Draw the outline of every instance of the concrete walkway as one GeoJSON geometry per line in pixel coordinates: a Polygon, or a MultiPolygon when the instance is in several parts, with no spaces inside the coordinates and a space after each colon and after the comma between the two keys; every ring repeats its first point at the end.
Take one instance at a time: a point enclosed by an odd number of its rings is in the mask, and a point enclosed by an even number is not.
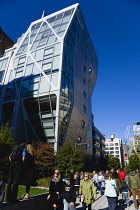
{"type": "MultiPolygon", "coordinates": [[[[98,194],[97,195],[97,199],[92,205],[92,210],[108,210],[108,204],[107,199],[105,195],[101,196],[98,194]]],[[[116,208],[116,210],[125,210],[123,209],[130,210],[135,210],[134,203],[133,205],[132,195],[129,200],[130,202],[130,207],[127,207],[127,205],[125,205],[125,208],[122,208],[121,201],[121,193],[119,196],[119,207],[116,208]]],[[[79,201],[79,199],[77,199],[76,202],[76,210],[82,210],[82,205],[79,201]]]]}

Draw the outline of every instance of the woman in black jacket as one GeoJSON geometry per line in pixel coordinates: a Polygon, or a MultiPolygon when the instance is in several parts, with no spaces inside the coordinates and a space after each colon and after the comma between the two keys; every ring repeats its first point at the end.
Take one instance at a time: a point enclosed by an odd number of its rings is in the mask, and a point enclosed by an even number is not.
{"type": "Polygon", "coordinates": [[[51,199],[51,202],[54,209],[58,209],[57,208],[59,204],[60,199],[62,196],[63,183],[61,178],[59,170],[55,170],[54,175],[50,182],[49,194],[47,198],[47,199],[51,199]]]}

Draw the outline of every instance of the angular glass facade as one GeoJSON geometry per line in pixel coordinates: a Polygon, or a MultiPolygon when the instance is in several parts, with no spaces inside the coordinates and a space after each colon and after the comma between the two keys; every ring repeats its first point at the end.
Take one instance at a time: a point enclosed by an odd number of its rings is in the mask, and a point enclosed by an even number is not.
{"type": "Polygon", "coordinates": [[[0,111],[0,119],[1,125],[9,120],[12,128],[13,126],[13,134],[16,142],[25,141],[30,144],[33,141],[44,141],[52,143],[56,152],[59,146],[63,144],[66,140],[77,142],[79,136],[83,142],[92,143],[91,99],[92,94],[95,84],[97,76],[97,57],[84,21],[78,3],[55,13],[42,18],[32,23],[25,34],[20,38],[13,48],[8,49],[0,60],[0,81],[1,85],[0,98],[1,102],[0,111]],[[82,125],[84,121],[84,126],[82,125]]]}

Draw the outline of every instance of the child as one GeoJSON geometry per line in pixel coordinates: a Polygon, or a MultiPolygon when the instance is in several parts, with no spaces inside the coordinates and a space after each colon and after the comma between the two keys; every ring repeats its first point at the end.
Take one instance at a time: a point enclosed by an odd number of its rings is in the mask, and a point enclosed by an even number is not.
{"type": "Polygon", "coordinates": [[[124,179],[123,178],[120,185],[121,185],[120,191],[122,195],[123,204],[123,206],[126,201],[127,207],[130,207],[129,202],[128,192],[129,190],[128,184],[126,183],[124,179]]]}
{"type": "Polygon", "coordinates": [[[69,176],[68,178],[67,176],[66,181],[64,184],[63,194],[63,198],[64,210],[75,210],[75,203],[74,205],[75,200],[75,196],[73,182],[72,184],[69,176]]]}

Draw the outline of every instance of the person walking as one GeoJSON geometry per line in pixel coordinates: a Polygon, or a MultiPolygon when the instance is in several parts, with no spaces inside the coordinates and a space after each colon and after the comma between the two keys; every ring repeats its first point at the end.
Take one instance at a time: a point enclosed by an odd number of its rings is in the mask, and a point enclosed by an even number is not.
{"type": "Polygon", "coordinates": [[[70,177],[67,177],[66,180],[65,184],[64,182],[63,193],[63,198],[64,210],[75,210],[75,192],[73,184],[72,185],[70,177]]]}
{"type": "Polygon", "coordinates": [[[133,197],[133,201],[134,203],[135,209],[139,209],[136,199],[136,196],[138,196],[138,200],[140,205],[140,177],[138,173],[136,172],[134,168],[131,169],[133,170],[129,173],[128,178],[128,184],[129,188],[131,188],[132,193],[133,197]]]}
{"type": "Polygon", "coordinates": [[[99,191],[102,196],[103,194],[103,190],[105,179],[102,173],[102,171],[100,171],[97,177],[97,188],[99,191]]]}
{"type": "Polygon", "coordinates": [[[93,182],[96,188],[97,188],[97,183],[98,175],[96,171],[94,170],[92,174],[93,174],[91,179],[93,182]]]}
{"type": "Polygon", "coordinates": [[[25,160],[26,156],[26,152],[25,143],[21,143],[20,145],[16,145],[13,149],[9,157],[10,163],[9,175],[8,179],[8,183],[6,195],[7,202],[11,202],[13,203],[17,202],[17,197],[19,181],[21,177],[21,173],[23,168],[23,163],[25,160]]]}
{"type": "Polygon", "coordinates": [[[35,164],[34,161],[34,150],[32,145],[31,144],[27,144],[26,147],[27,151],[26,158],[24,166],[25,172],[25,176],[24,176],[26,188],[26,192],[23,196],[22,199],[25,200],[23,199],[28,199],[29,197],[29,193],[30,189],[31,181],[33,177],[33,172],[35,164]]]}
{"type": "Polygon", "coordinates": [[[120,180],[120,181],[125,180],[125,172],[121,167],[119,174],[118,172],[120,180]]]}
{"type": "Polygon", "coordinates": [[[81,194],[82,206],[82,210],[86,210],[86,206],[88,206],[88,210],[91,210],[91,205],[96,199],[96,187],[94,185],[92,180],[90,180],[89,175],[88,171],[87,173],[86,171],[84,174],[84,179],[80,181],[80,186],[79,193],[81,194]]]}
{"type": "Polygon", "coordinates": [[[127,183],[126,184],[125,180],[122,180],[121,182],[121,186],[120,191],[122,195],[122,199],[123,203],[122,202],[122,207],[125,208],[124,205],[124,203],[126,203],[128,208],[129,206],[130,208],[129,201],[128,193],[129,191],[129,187],[127,183]]]}
{"type": "Polygon", "coordinates": [[[79,194],[80,178],[80,176],[78,171],[77,170],[74,176],[74,183],[75,195],[78,196],[79,194]]]}
{"type": "Polygon", "coordinates": [[[105,192],[106,198],[107,196],[109,210],[115,210],[116,206],[116,199],[117,195],[116,190],[116,182],[114,178],[113,180],[112,173],[113,172],[109,172],[107,178],[106,176],[105,185],[105,192]]]}
{"type": "Polygon", "coordinates": [[[60,171],[56,169],[54,173],[54,175],[50,182],[49,193],[49,194],[47,198],[47,199],[51,199],[51,202],[53,209],[57,210],[56,209],[58,208],[61,196],[62,196],[63,187],[63,183],[61,178],[60,171]]]}
{"type": "Polygon", "coordinates": [[[116,200],[116,206],[118,206],[118,199],[120,188],[120,182],[121,184],[119,176],[117,172],[113,172],[112,174],[112,178],[115,179],[116,183],[116,191],[117,195],[116,200]]]}
{"type": "Polygon", "coordinates": [[[84,171],[81,171],[80,174],[80,180],[84,179],[84,171]]]}

